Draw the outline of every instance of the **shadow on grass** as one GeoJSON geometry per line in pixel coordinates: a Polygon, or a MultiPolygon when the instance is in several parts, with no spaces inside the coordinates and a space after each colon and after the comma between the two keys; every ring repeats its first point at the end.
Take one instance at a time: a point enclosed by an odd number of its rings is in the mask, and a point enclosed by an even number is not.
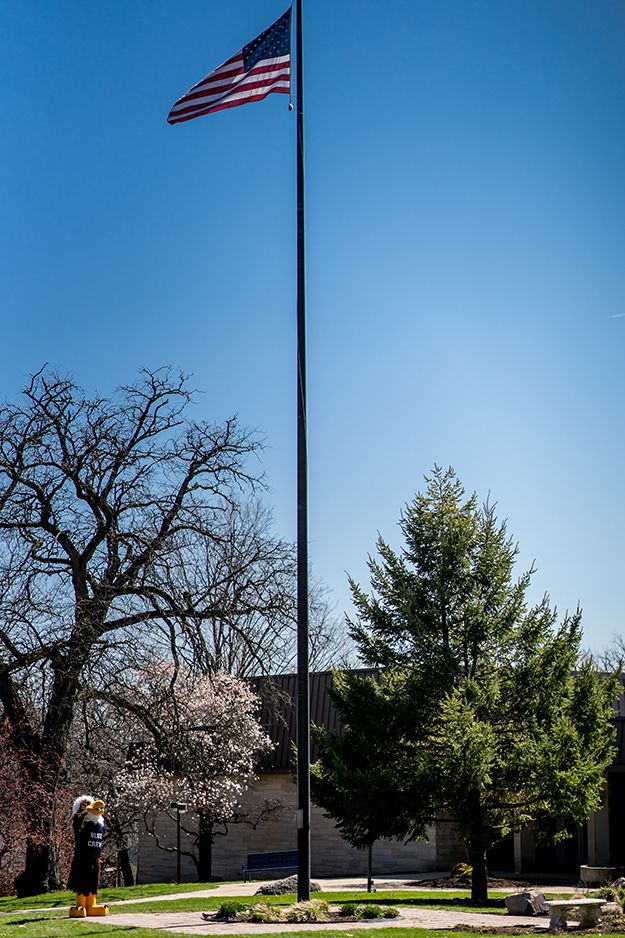
{"type": "Polygon", "coordinates": [[[460,907],[465,907],[471,909],[487,909],[500,910],[505,907],[501,898],[494,898],[475,902],[468,898],[453,897],[431,898],[415,896],[397,899],[383,898],[377,898],[375,893],[372,892],[370,901],[381,906],[388,905],[393,906],[431,908],[434,904],[440,908],[447,908],[456,909],[460,907]]]}
{"type": "Polygon", "coordinates": [[[354,893],[348,898],[344,894],[336,895],[325,893],[314,894],[318,898],[323,898],[336,905],[341,905],[348,902],[365,903],[371,903],[382,906],[391,906],[408,908],[464,910],[468,911],[505,912],[505,905],[503,896],[495,896],[482,901],[472,901],[469,896],[445,895],[428,893],[418,894],[376,893],[354,893]]]}

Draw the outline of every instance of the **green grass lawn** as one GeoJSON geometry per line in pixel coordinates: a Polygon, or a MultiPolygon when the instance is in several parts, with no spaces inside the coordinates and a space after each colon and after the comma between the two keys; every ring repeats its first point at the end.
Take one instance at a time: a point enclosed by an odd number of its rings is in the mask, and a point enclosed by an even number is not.
{"type": "MultiPolygon", "coordinates": [[[[323,899],[332,904],[340,904],[348,902],[370,902],[381,905],[392,905],[398,907],[424,908],[500,914],[506,914],[504,899],[507,893],[493,891],[486,903],[471,904],[470,891],[425,891],[416,893],[408,890],[385,890],[372,893],[361,891],[352,891],[313,893],[314,898],[323,899]]],[[[225,896],[206,897],[202,898],[190,896],[189,898],[166,900],[156,903],[148,901],[134,904],[124,910],[134,912],[171,911],[182,912],[216,910],[224,900],[225,896]]],[[[293,903],[297,899],[293,894],[283,896],[253,896],[247,897],[235,896],[236,900],[248,905],[262,901],[270,904],[285,905],[293,903]]],[[[548,894],[548,898],[556,898],[556,894],[548,894]]]]}
{"type": "Polygon", "coordinates": [[[158,930],[139,928],[131,928],[127,926],[110,926],[74,920],[64,919],[55,921],[45,920],[12,923],[0,921],[0,938],[163,938],[163,932],[158,930]]]}
{"type": "MultiPolygon", "coordinates": [[[[103,888],[98,891],[98,902],[106,903],[121,900],[144,898],[148,899],[155,896],[210,889],[222,884],[214,883],[204,883],[164,884],[149,884],[126,887],[103,888]]],[[[68,891],[56,891],[20,899],[14,896],[0,897],[0,913],[29,909],[54,908],[73,905],[75,901],[75,893],[68,891]]]]}
{"type": "MultiPolygon", "coordinates": [[[[103,889],[98,894],[98,901],[112,902],[118,899],[145,898],[145,902],[111,907],[110,924],[105,925],[95,920],[71,920],[67,918],[67,908],[74,902],[74,894],[66,892],[47,894],[23,900],[8,897],[0,901],[0,938],[97,938],[162,938],[164,932],[153,929],[114,925],[115,912],[197,912],[217,910],[226,897],[220,896],[200,897],[192,895],[195,890],[213,888],[216,884],[186,884],[181,887],[174,884],[153,884],[143,886],[115,889],[103,889]],[[155,897],[180,892],[189,892],[188,898],[154,901],[155,897]]],[[[504,892],[492,892],[487,904],[471,905],[469,891],[436,891],[387,890],[374,893],[361,891],[325,892],[314,895],[333,904],[359,902],[408,908],[454,909],[460,911],[505,913],[504,892]]],[[[404,927],[375,928],[375,938],[463,938],[464,933],[456,932],[451,933],[404,927]]],[[[371,931],[356,923],[349,931],[323,930],[323,938],[371,938],[371,931]]],[[[287,905],[296,901],[294,895],[268,897],[254,896],[232,898],[249,905],[262,901],[277,905],[287,905]]],[[[277,929],[269,938],[301,938],[301,934],[277,929]]]]}
{"type": "MultiPolygon", "coordinates": [[[[109,903],[131,899],[145,898],[145,902],[132,904],[128,911],[191,911],[216,909],[221,905],[224,896],[204,897],[193,896],[194,892],[215,888],[215,883],[193,883],[180,885],[172,884],[154,884],[104,889],[98,891],[98,902],[109,903]],[[160,898],[154,903],[154,898],[180,893],[190,893],[188,898],[167,900],[160,898]]],[[[505,911],[503,903],[506,892],[492,892],[487,903],[471,905],[469,891],[432,891],[386,890],[373,893],[361,891],[324,892],[314,895],[333,903],[353,901],[435,908],[465,908],[469,911],[505,911]]],[[[68,907],[74,903],[76,895],[72,892],[63,891],[42,894],[24,899],[0,897],[0,913],[18,912],[24,910],[52,909],[68,907]]],[[[283,905],[295,902],[295,895],[261,897],[236,897],[239,901],[249,904],[260,901],[283,905]]]]}
{"type": "MultiPolygon", "coordinates": [[[[12,925],[0,921],[0,938],[163,938],[164,933],[158,930],[109,925],[66,919],[62,920],[16,923],[12,925]]],[[[355,927],[348,931],[324,930],[321,938],[475,938],[475,934],[460,932],[399,927],[393,928],[376,928],[373,932],[367,929],[355,927]]],[[[262,936],[262,938],[302,938],[302,933],[279,930],[262,936]]],[[[622,935],[606,935],[600,938],[623,938],[622,935]]],[[[249,936],[228,935],[228,938],[249,938],[249,936]]],[[[528,938],[526,933],[518,938],[528,938]]],[[[515,938],[507,934],[506,938],[515,938]]]]}

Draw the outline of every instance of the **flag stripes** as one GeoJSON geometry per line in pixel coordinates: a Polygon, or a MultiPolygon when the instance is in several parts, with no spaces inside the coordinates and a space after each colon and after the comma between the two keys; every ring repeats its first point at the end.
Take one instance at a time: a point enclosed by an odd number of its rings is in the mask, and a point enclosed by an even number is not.
{"type": "Polygon", "coordinates": [[[262,100],[271,93],[290,93],[290,9],[275,23],[254,40],[186,92],[173,106],[167,119],[171,125],[227,108],[262,100]]]}

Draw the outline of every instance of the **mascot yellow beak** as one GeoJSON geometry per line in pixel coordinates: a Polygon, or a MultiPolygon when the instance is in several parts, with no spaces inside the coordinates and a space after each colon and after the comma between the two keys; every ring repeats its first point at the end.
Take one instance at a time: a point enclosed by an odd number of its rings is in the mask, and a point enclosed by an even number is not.
{"type": "Polygon", "coordinates": [[[104,801],[97,799],[91,803],[88,807],[88,812],[97,816],[103,815],[106,805],[104,801]]]}

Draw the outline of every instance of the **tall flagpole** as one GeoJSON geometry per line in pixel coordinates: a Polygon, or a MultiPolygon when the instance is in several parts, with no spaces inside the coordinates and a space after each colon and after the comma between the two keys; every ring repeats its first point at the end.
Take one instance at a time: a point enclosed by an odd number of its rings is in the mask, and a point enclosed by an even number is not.
{"type": "Polygon", "coordinates": [[[303,54],[302,49],[302,0],[295,0],[296,23],[297,199],[297,835],[298,857],[298,901],[310,900],[310,727],[308,633],[308,539],[306,359],[305,272],[304,166],[303,54]]]}

